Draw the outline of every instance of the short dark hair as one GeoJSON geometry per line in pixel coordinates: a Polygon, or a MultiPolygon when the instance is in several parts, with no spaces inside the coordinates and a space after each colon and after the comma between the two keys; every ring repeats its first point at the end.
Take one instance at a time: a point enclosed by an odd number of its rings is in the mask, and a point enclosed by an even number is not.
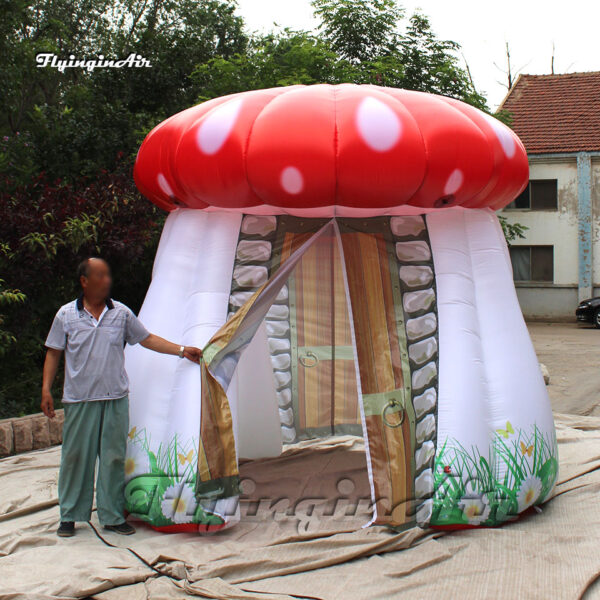
{"type": "Polygon", "coordinates": [[[89,264],[91,260],[96,259],[101,260],[105,262],[102,258],[92,256],[87,258],[80,262],[77,268],[77,281],[79,282],[81,277],[89,277],[89,264]]]}

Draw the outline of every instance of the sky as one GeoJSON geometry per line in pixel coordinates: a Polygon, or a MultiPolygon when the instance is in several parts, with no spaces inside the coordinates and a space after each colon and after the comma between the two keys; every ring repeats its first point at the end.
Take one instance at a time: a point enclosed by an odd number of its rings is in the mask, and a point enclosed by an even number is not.
{"type": "MultiPolygon", "coordinates": [[[[543,74],[550,73],[553,48],[555,57],[554,66],[555,73],[600,70],[600,1],[592,0],[504,0],[500,3],[493,3],[487,0],[406,0],[397,2],[410,15],[417,9],[429,17],[434,31],[441,38],[456,41],[462,46],[461,52],[469,65],[477,90],[485,95],[491,108],[495,109],[506,94],[506,43],[509,43],[513,73],[543,74]]],[[[266,31],[272,29],[274,21],[278,26],[312,30],[317,24],[312,15],[310,0],[238,0],[239,12],[244,18],[250,30],[266,31]]]]}

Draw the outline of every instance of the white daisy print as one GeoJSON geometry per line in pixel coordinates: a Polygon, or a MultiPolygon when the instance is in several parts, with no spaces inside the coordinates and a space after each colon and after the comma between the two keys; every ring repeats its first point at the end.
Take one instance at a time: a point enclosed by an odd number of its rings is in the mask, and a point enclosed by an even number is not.
{"type": "Polygon", "coordinates": [[[483,495],[478,497],[470,496],[466,496],[461,499],[458,504],[469,524],[474,525],[479,525],[488,519],[490,511],[488,497],[483,495]]]}
{"type": "Polygon", "coordinates": [[[188,485],[184,483],[179,483],[170,486],[166,489],[161,502],[161,507],[163,515],[174,522],[179,524],[192,522],[197,507],[197,503],[193,489],[188,485]]]}
{"type": "Polygon", "coordinates": [[[136,444],[128,444],[124,467],[125,469],[125,478],[126,482],[138,476],[148,474],[150,470],[149,460],[147,452],[142,448],[136,444]]]}
{"type": "Polygon", "coordinates": [[[531,475],[522,481],[517,494],[518,511],[522,512],[534,504],[539,497],[542,490],[542,482],[538,476],[531,475]]]}

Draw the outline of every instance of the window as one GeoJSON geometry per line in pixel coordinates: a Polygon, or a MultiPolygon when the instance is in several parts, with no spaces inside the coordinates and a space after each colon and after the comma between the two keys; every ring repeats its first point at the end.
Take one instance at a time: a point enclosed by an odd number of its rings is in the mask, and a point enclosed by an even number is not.
{"type": "Polygon", "coordinates": [[[542,180],[531,180],[525,189],[507,208],[512,209],[551,210],[557,210],[557,179],[544,179],[542,180]]]}
{"type": "Polygon", "coordinates": [[[528,281],[553,282],[553,246],[511,246],[510,253],[513,270],[513,276],[515,281],[528,281]]]}

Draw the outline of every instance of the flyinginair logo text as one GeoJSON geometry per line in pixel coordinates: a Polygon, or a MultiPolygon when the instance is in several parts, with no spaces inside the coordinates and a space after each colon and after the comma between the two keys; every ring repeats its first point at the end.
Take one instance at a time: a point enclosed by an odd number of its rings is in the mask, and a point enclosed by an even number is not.
{"type": "Polygon", "coordinates": [[[97,68],[152,67],[150,61],[138,54],[132,53],[125,59],[105,59],[104,55],[100,54],[97,58],[91,59],[84,59],[76,58],[75,55],[70,55],[68,59],[62,59],[52,53],[38,53],[36,57],[37,68],[41,68],[48,67],[55,68],[62,73],[68,68],[83,68],[90,72],[97,68]]]}

